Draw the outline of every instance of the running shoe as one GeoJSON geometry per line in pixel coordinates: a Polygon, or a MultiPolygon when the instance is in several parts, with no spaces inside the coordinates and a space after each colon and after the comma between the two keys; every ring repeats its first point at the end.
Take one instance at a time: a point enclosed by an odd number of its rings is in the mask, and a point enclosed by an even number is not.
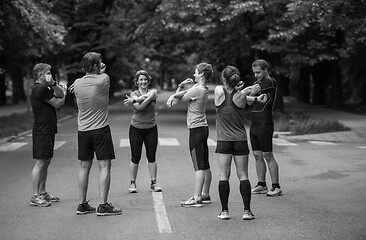
{"type": "Polygon", "coordinates": [[[197,200],[193,197],[189,198],[188,200],[184,201],[181,202],[181,206],[184,207],[203,207],[202,200],[197,200]]]}
{"type": "Polygon", "coordinates": [[[131,183],[131,185],[129,187],[129,192],[132,193],[137,193],[137,190],[136,183],[131,183]]]}
{"type": "Polygon", "coordinates": [[[211,204],[211,200],[210,195],[206,195],[208,196],[203,197],[205,196],[202,196],[202,203],[205,204],[211,204]]]}
{"type": "Polygon", "coordinates": [[[229,212],[227,211],[221,211],[223,212],[219,213],[218,218],[222,220],[226,220],[230,219],[229,212]]]}
{"type": "Polygon", "coordinates": [[[110,203],[99,204],[97,211],[97,216],[109,216],[118,215],[122,214],[122,210],[115,207],[110,203]]]}
{"type": "Polygon", "coordinates": [[[76,213],[78,215],[82,215],[90,213],[94,213],[96,210],[95,208],[90,206],[88,202],[90,201],[88,201],[86,202],[78,205],[78,207],[76,213]]]}
{"type": "Polygon", "coordinates": [[[47,201],[44,197],[43,195],[37,195],[39,196],[33,195],[30,201],[30,205],[32,206],[41,207],[47,207],[51,206],[52,202],[47,201]]]}
{"type": "Polygon", "coordinates": [[[268,192],[266,196],[273,197],[281,196],[282,195],[282,191],[281,188],[276,188],[278,187],[274,188],[273,188],[269,191],[268,192]]]}
{"type": "Polygon", "coordinates": [[[268,191],[268,187],[266,186],[257,185],[256,187],[251,190],[252,194],[266,194],[268,191]]]}
{"type": "Polygon", "coordinates": [[[244,210],[243,219],[244,220],[250,220],[254,219],[254,214],[249,210],[244,210]]]}
{"type": "Polygon", "coordinates": [[[50,193],[45,192],[45,193],[40,194],[44,196],[44,200],[45,199],[50,202],[59,202],[60,200],[60,198],[49,194],[50,193]]]}
{"type": "Polygon", "coordinates": [[[154,183],[150,185],[150,191],[153,192],[162,192],[162,190],[160,186],[156,183],[154,183]]]}

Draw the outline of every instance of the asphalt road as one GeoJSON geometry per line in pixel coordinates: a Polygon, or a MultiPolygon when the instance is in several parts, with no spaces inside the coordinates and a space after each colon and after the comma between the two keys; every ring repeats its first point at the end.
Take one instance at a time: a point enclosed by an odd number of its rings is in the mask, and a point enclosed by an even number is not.
{"type": "MultiPolygon", "coordinates": [[[[275,144],[274,153],[280,167],[280,180],[283,191],[282,197],[271,198],[261,195],[252,195],[252,209],[257,219],[250,221],[242,221],[243,206],[239,192],[239,184],[233,166],[231,180],[231,190],[229,204],[231,219],[227,221],[220,221],[217,216],[221,209],[217,188],[218,180],[218,164],[213,145],[210,146],[210,158],[213,177],[211,192],[213,203],[202,208],[181,208],[180,201],[192,196],[194,187],[193,170],[188,150],[188,132],[186,128],[184,105],[168,111],[162,104],[157,116],[160,142],[157,153],[158,165],[158,179],[163,189],[162,195],[149,192],[149,177],[145,157],[141,161],[137,182],[138,194],[128,194],[129,178],[128,167],[130,156],[129,147],[124,145],[127,141],[131,109],[126,109],[121,102],[110,107],[110,120],[117,159],[112,162],[112,178],[109,201],[123,209],[123,215],[108,217],[98,217],[94,214],[79,216],[75,214],[78,201],[77,176],[79,167],[77,152],[76,117],[63,122],[59,126],[59,132],[56,138],[58,148],[49,169],[47,187],[50,193],[61,197],[61,201],[48,208],[29,207],[29,200],[32,194],[30,175],[34,162],[31,156],[31,136],[26,136],[0,147],[0,213],[0,239],[6,240],[39,239],[232,239],[366,239],[366,226],[365,222],[366,210],[366,149],[350,143],[325,144],[313,143],[307,141],[275,144]]],[[[95,161],[90,177],[88,197],[92,206],[98,206],[98,168],[95,161]]],[[[210,127],[210,139],[215,140],[214,112],[211,106],[208,116],[210,127]]],[[[256,177],[254,159],[250,156],[249,170],[252,186],[256,185],[256,177]]],[[[271,184],[268,176],[266,181],[271,184]]]]}

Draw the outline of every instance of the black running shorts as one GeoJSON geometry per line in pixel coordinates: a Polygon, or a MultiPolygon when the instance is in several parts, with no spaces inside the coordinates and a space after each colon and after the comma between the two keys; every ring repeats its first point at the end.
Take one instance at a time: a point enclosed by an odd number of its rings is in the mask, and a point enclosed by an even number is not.
{"type": "Polygon", "coordinates": [[[115,159],[115,155],[112,137],[111,134],[110,128],[111,127],[107,126],[100,129],[93,130],[87,131],[78,131],[78,159],[84,161],[93,160],[95,152],[97,160],[108,160],[115,159]]]}
{"type": "Polygon", "coordinates": [[[266,125],[254,126],[252,125],[250,129],[250,136],[251,146],[253,151],[272,152],[273,148],[273,142],[272,140],[274,128],[273,125],[266,125]]]}
{"type": "Polygon", "coordinates": [[[216,153],[225,154],[230,154],[238,156],[244,155],[248,155],[249,153],[248,143],[245,139],[245,141],[217,141],[216,152],[215,150],[216,153]]]}
{"type": "Polygon", "coordinates": [[[50,135],[46,134],[32,134],[33,146],[33,159],[42,160],[50,159],[53,158],[55,135],[53,134],[50,135]]]}

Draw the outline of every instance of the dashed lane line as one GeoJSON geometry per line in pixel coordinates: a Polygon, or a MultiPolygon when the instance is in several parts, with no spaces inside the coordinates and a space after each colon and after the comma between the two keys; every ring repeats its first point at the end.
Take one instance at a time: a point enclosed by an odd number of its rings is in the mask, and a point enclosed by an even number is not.
{"type": "Polygon", "coordinates": [[[0,145],[0,151],[4,151],[2,152],[9,151],[13,151],[18,149],[22,147],[23,146],[27,145],[27,143],[18,142],[14,142],[12,143],[6,143],[2,145],[0,145]]]}
{"type": "Polygon", "coordinates": [[[166,210],[163,198],[162,192],[153,192],[152,194],[154,202],[154,209],[158,227],[159,229],[159,233],[172,233],[171,225],[170,224],[166,210]]]}
{"type": "Polygon", "coordinates": [[[295,143],[290,142],[284,139],[274,138],[273,139],[273,143],[278,146],[297,146],[297,144],[295,143]]]}
{"type": "Polygon", "coordinates": [[[320,141],[319,141],[309,141],[309,143],[322,146],[331,146],[338,145],[332,142],[320,141]]]}

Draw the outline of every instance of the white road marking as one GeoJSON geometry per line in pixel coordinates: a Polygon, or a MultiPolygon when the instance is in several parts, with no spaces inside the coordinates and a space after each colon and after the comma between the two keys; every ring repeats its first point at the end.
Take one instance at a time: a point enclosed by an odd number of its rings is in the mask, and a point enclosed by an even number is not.
{"type": "Polygon", "coordinates": [[[179,146],[179,143],[177,139],[175,138],[159,138],[159,144],[162,146],[179,146]]]}
{"type": "Polygon", "coordinates": [[[0,146],[0,151],[13,151],[20,148],[21,147],[25,145],[27,145],[27,143],[11,142],[13,143],[6,143],[0,146]]]}
{"type": "Polygon", "coordinates": [[[297,146],[297,144],[290,142],[284,139],[274,138],[273,137],[273,142],[275,145],[282,146],[297,146]]]}
{"type": "Polygon", "coordinates": [[[120,142],[119,147],[129,147],[130,145],[128,137],[127,139],[121,139],[120,142]]]}
{"type": "Polygon", "coordinates": [[[169,220],[167,214],[163,198],[162,192],[153,192],[152,194],[154,202],[154,206],[155,214],[160,234],[161,233],[172,233],[172,232],[169,220]]]}
{"type": "Polygon", "coordinates": [[[366,146],[357,146],[357,148],[364,149],[366,149],[366,146]]]}
{"type": "MultiPolygon", "coordinates": [[[[162,146],[179,146],[180,144],[176,138],[159,138],[158,141],[159,145],[162,146]]],[[[120,141],[119,147],[130,147],[129,139],[127,138],[122,138],[120,141]]]]}
{"type": "Polygon", "coordinates": [[[217,145],[215,140],[214,140],[210,138],[208,138],[207,142],[208,146],[216,146],[217,145]]]}
{"type": "Polygon", "coordinates": [[[55,141],[54,150],[56,150],[66,143],[66,141],[55,141]]]}
{"type": "Polygon", "coordinates": [[[336,144],[331,142],[319,141],[310,141],[308,142],[316,145],[320,145],[324,146],[325,145],[338,145],[336,144]]]}

